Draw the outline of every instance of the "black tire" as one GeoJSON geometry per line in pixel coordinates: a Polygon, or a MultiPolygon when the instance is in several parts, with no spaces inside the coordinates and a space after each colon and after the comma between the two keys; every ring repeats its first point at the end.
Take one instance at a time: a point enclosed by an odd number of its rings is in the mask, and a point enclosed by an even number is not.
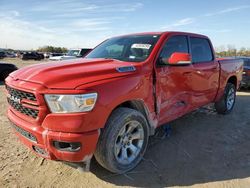
{"type": "Polygon", "coordinates": [[[215,108],[218,114],[226,114],[230,113],[233,109],[235,104],[236,96],[236,89],[235,85],[231,83],[227,83],[226,87],[225,88],[224,94],[220,100],[221,101],[216,102],[215,104],[215,108]],[[229,99],[230,95],[232,97],[230,94],[231,91],[233,91],[233,100],[231,104],[232,105],[228,105],[227,103],[229,99]]]}
{"type": "MultiPolygon", "coordinates": [[[[120,174],[128,171],[136,167],[142,159],[147,147],[149,135],[149,132],[147,122],[144,116],[139,112],[133,109],[120,107],[115,110],[111,115],[108,120],[105,127],[102,131],[98,141],[96,150],[94,155],[99,164],[111,172],[120,174]],[[141,143],[141,147],[135,147],[140,149],[136,153],[136,155],[132,155],[132,151],[130,156],[135,157],[129,164],[121,164],[118,158],[120,154],[115,154],[118,138],[120,137],[121,143],[123,143],[118,151],[120,150],[120,153],[126,149],[126,156],[128,156],[130,149],[124,146],[125,140],[124,142],[124,137],[120,136],[121,131],[124,130],[124,134],[127,134],[126,128],[130,122],[137,122],[140,127],[140,131],[144,130],[143,131],[143,137],[140,141],[144,140],[142,145],[141,143]]],[[[131,142],[131,146],[135,144],[132,144],[133,139],[131,142]]],[[[129,158],[126,159],[127,163],[129,158]]],[[[138,131],[139,133],[139,128],[138,131]]]]}

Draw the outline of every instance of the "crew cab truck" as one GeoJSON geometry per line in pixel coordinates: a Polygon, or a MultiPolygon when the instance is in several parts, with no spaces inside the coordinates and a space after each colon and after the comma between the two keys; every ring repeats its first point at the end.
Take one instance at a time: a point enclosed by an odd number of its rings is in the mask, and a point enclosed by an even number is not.
{"type": "Polygon", "coordinates": [[[216,60],[210,40],[205,36],[196,34],[177,32],[155,32],[153,33],[144,33],[115,37],[107,40],[100,44],[84,58],[53,63],[47,63],[29,66],[12,73],[6,80],[7,99],[9,104],[8,117],[21,141],[37,154],[42,157],[54,160],[73,162],[82,162],[89,165],[93,154],[99,164],[113,173],[121,173],[131,170],[140,162],[147,147],[149,136],[154,134],[156,128],[182,116],[200,107],[214,102],[218,114],[227,114],[232,111],[235,103],[237,89],[242,78],[243,65],[240,60],[216,60]]]}

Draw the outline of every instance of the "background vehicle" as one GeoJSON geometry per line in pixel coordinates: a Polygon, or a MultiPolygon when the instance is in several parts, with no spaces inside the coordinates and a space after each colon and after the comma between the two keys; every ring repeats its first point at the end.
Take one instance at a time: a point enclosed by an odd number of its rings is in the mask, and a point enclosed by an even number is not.
{"type": "Polygon", "coordinates": [[[0,54],[0,58],[6,58],[4,57],[9,58],[15,58],[16,56],[14,52],[5,51],[1,51],[0,54]]]}
{"type": "Polygon", "coordinates": [[[244,67],[243,78],[241,83],[241,87],[244,88],[250,88],[250,58],[242,58],[244,62],[244,67]]]}
{"type": "Polygon", "coordinates": [[[51,55],[52,54],[48,52],[43,54],[44,56],[44,58],[49,58],[51,55]]]}
{"type": "Polygon", "coordinates": [[[202,106],[213,103],[218,113],[227,114],[232,111],[235,103],[236,92],[242,78],[243,64],[241,60],[229,59],[216,59],[211,42],[206,36],[196,34],[177,32],[154,32],[122,36],[109,39],[99,45],[84,58],[68,61],[34,65],[19,70],[10,75],[6,80],[7,98],[9,105],[8,116],[21,141],[40,156],[50,159],[72,162],[84,162],[88,168],[93,155],[103,167],[114,173],[123,173],[134,168],[141,160],[146,150],[149,136],[154,134],[155,129],[202,106]]]}
{"type": "Polygon", "coordinates": [[[61,53],[50,53],[50,54],[49,58],[50,57],[63,56],[65,54],[61,53]]]}
{"type": "Polygon", "coordinates": [[[5,52],[6,57],[11,58],[15,58],[17,56],[12,52],[5,52]]]}
{"type": "Polygon", "coordinates": [[[27,52],[23,54],[22,54],[21,58],[23,59],[21,60],[28,60],[32,59],[35,60],[39,60],[44,59],[44,58],[43,54],[42,54],[35,52],[27,52]]]}
{"type": "Polygon", "coordinates": [[[0,54],[0,59],[2,59],[6,57],[6,56],[5,52],[1,51],[0,54]]]}
{"type": "Polygon", "coordinates": [[[49,60],[56,61],[64,60],[73,59],[81,57],[84,57],[90,50],[91,52],[91,49],[87,49],[83,48],[81,49],[72,49],[68,51],[66,55],[58,56],[54,57],[50,57],[49,60]]]}
{"type": "Polygon", "coordinates": [[[22,58],[22,55],[26,52],[19,51],[16,53],[16,57],[21,58],[22,58]]]}
{"type": "Polygon", "coordinates": [[[18,69],[17,68],[15,65],[7,63],[4,63],[0,62],[0,81],[4,81],[10,73],[18,69]]]}

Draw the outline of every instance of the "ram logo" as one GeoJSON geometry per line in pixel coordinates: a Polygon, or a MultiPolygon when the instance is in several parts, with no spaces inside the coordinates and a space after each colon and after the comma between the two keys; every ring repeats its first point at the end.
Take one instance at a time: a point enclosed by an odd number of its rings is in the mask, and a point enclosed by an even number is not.
{"type": "Polygon", "coordinates": [[[9,94],[7,94],[8,99],[16,103],[21,104],[21,99],[16,97],[9,94]]]}

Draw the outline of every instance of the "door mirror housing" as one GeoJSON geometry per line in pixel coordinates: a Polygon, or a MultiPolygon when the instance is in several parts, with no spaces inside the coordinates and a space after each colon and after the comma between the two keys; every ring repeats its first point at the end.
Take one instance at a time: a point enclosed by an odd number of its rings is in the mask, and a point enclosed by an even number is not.
{"type": "Polygon", "coordinates": [[[191,57],[189,53],[186,53],[177,52],[173,53],[170,57],[171,58],[162,58],[162,60],[164,64],[173,65],[190,65],[191,63],[191,57]]]}

